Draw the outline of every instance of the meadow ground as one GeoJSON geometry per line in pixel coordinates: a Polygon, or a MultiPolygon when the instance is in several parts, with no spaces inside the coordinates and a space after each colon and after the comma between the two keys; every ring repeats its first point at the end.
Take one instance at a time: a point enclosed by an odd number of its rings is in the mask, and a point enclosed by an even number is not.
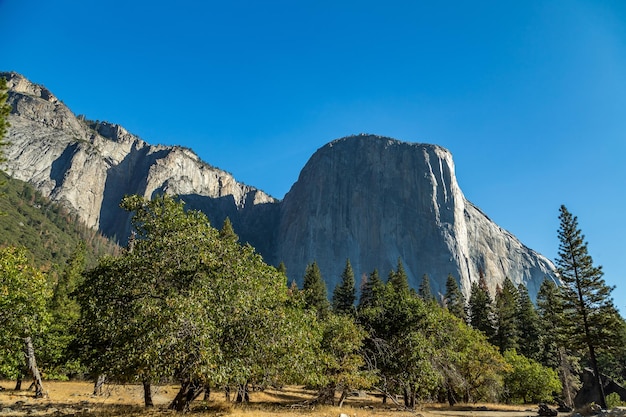
{"type": "MultiPolygon", "coordinates": [[[[251,402],[246,405],[236,405],[226,402],[223,392],[213,392],[209,402],[197,400],[192,404],[191,416],[268,417],[272,416],[285,417],[307,416],[312,417],[338,417],[342,412],[350,416],[367,417],[406,417],[420,415],[424,417],[516,417],[537,416],[536,406],[512,406],[477,404],[458,406],[452,408],[439,404],[426,404],[413,411],[407,411],[393,404],[383,405],[380,398],[371,394],[363,397],[350,397],[342,408],[327,406],[309,407],[306,402],[314,397],[314,392],[306,390],[301,387],[286,387],[280,390],[272,389],[251,393],[251,402]]],[[[44,387],[48,395],[45,399],[35,399],[31,391],[13,391],[14,381],[0,381],[0,417],[11,416],[87,416],[106,417],[111,416],[136,417],[176,416],[175,412],[168,410],[167,406],[177,392],[177,386],[161,386],[153,387],[154,408],[148,409],[143,408],[143,391],[141,385],[105,385],[102,396],[92,396],[93,384],[88,382],[66,382],[46,381],[44,387]]]]}

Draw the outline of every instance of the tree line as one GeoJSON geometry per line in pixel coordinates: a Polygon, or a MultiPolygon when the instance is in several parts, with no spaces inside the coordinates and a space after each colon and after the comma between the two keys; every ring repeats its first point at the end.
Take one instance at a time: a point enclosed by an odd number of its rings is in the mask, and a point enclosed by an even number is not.
{"type": "MultiPolygon", "coordinates": [[[[555,396],[571,403],[579,367],[588,364],[598,369],[620,362],[611,375],[624,379],[624,323],[607,294],[611,293],[600,277],[595,291],[590,283],[578,284],[597,297],[588,302],[586,317],[590,335],[583,335],[569,325],[579,323],[580,306],[569,292],[567,263],[559,263],[562,287],[546,279],[539,292],[535,308],[525,288],[506,279],[492,300],[483,275],[473,284],[467,302],[454,276],[448,276],[445,294],[439,299],[431,293],[428,275],[417,290],[410,289],[401,259],[384,280],[373,270],[357,289],[349,259],[329,301],[325,284],[315,261],[307,267],[301,288],[287,280],[285,268],[268,266],[250,245],[242,245],[227,219],[220,230],[213,228],[203,213],[185,210],[183,203],[165,195],[149,201],[137,196],[128,196],[120,204],[133,215],[133,235],[121,255],[102,257],[94,268],[85,269],[85,245],[80,245],[52,286],[30,261],[25,250],[10,247],[0,250],[0,375],[19,380],[41,368],[43,378],[89,377],[102,381],[142,383],[146,407],[152,405],[151,385],[177,381],[181,387],[170,407],[183,412],[202,392],[207,399],[212,389],[224,389],[233,401],[248,402],[251,389],[299,383],[318,390],[315,402],[341,404],[354,390],[371,389],[380,393],[384,401],[397,401],[410,408],[423,401],[458,402],[494,401],[517,402],[552,401],[555,396]]],[[[579,267],[579,275],[599,270],[579,267]]],[[[573,221],[563,213],[565,224],[573,221]]]]}

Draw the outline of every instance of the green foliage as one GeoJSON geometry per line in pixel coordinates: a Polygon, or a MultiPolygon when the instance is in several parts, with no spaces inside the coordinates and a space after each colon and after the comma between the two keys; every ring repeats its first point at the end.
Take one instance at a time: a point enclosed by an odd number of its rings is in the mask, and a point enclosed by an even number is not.
{"type": "Polygon", "coordinates": [[[444,300],[444,306],[448,309],[450,313],[459,318],[465,322],[467,319],[465,304],[465,298],[459,287],[456,279],[450,274],[447,278],[446,283],[446,292],[444,300]]]}
{"type": "Polygon", "coordinates": [[[401,258],[398,258],[397,263],[397,269],[394,271],[390,271],[388,277],[387,284],[390,285],[393,290],[399,294],[409,291],[408,277],[405,271],[401,258]]]}
{"type": "Polygon", "coordinates": [[[328,297],[326,285],[322,277],[318,266],[316,262],[314,262],[306,267],[303,283],[303,290],[305,298],[305,307],[316,311],[319,317],[325,317],[330,310],[330,304],[328,301],[328,297]]]}
{"type": "Polygon", "coordinates": [[[616,407],[626,407],[626,401],[622,401],[620,396],[616,393],[612,393],[606,396],[607,408],[607,409],[611,410],[616,407]]]}
{"type": "Polygon", "coordinates": [[[318,340],[311,325],[312,316],[299,307],[301,302],[294,293],[290,298],[282,275],[274,268],[265,264],[249,245],[239,245],[230,234],[222,235],[212,227],[202,213],[184,210],[183,204],[165,195],[148,202],[135,195],[124,199],[122,207],[135,212],[132,223],[138,235],[129,250],[121,256],[102,259],[96,268],[89,270],[78,292],[78,299],[83,310],[80,326],[84,340],[83,357],[96,373],[103,373],[122,381],[141,380],[155,380],[174,377],[182,381],[197,381],[213,385],[257,383],[262,384],[307,373],[307,365],[312,363],[309,344],[318,340]],[[291,367],[289,351],[300,357],[302,365],[291,367]]]}
{"type": "Polygon", "coordinates": [[[495,330],[494,343],[500,350],[501,353],[511,349],[516,349],[518,346],[518,338],[519,334],[518,325],[516,318],[516,312],[518,300],[518,292],[512,281],[508,277],[504,280],[502,288],[498,288],[495,299],[495,330]]]}
{"type": "Polygon", "coordinates": [[[541,341],[541,356],[540,361],[543,365],[556,369],[561,363],[560,347],[564,346],[566,336],[563,334],[564,320],[563,304],[559,289],[555,283],[551,280],[545,279],[541,285],[537,295],[537,311],[539,318],[539,326],[542,330],[541,341]]]}
{"type": "Polygon", "coordinates": [[[358,308],[360,310],[378,305],[385,289],[385,285],[380,278],[377,270],[374,270],[365,280],[362,285],[358,308]]]}
{"type": "Polygon", "coordinates": [[[50,320],[46,307],[51,294],[47,284],[46,276],[32,264],[25,249],[14,247],[0,248],[0,374],[5,377],[14,378],[21,374],[24,364],[23,349],[25,337],[30,337],[35,340],[46,330],[50,320]]]}
{"type": "Polygon", "coordinates": [[[332,305],[333,312],[337,314],[349,314],[351,315],[355,313],[355,306],[356,294],[354,273],[349,260],[347,258],[345,267],[341,277],[341,281],[335,288],[333,292],[332,305]]]}
{"type": "Polygon", "coordinates": [[[493,340],[495,335],[495,331],[493,307],[493,302],[486,283],[485,277],[481,274],[478,284],[477,282],[472,283],[470,297],[468,305],[469,315],[469,323],[473,328],[483,332],[489,340],[493,340]]]}
{"type": "Polygon", "coordinates": [[[429,302],[435,302],[435,298],[432,292],[430,284],[430,279],[428,275],[424,274],[422,278],[422,280],[418,289],[418,293],[419,295],[424,301],[429,302]]]}
{"type": "Polygon", "coordinates": [[[504,383],[505,389],[504,398],[506,402],[521,403],[528,403],[549,402],[554,398],[554,394],[559,393],[562,389],[560,380],[556,372],[552,369],[541,365],[540,363],[519,354],[514,350],[509,350],[504,353],[504,357],[506,361],[510,366],[511,370],[504,378],[504,383]]]}
{"type": "Polygon", "coordinates": [[[94,266],[97,258],[105,254],[113,254],[119,250],[118,246],[94,230],[81,223],[76,215],[45,198],[30,185],[24,182],[13,179],[0,172],[0,182],[3,182],[2,198],[0,198],[0,213],[2,213],[2,221],[0,225],[0,244],[22,246],[26,247],[33,256],[36,264],[46,270],[58,271],[70,257],[80,241],[84,241],[86,246],[86,260],[88,265],[94,266]]]}
{"type": "Polygon", "coordinates": [[[561,206],[560,211],[559,248],[558,257],[556,261],[557,271],[563,283],[561,288],[565,318],[565,322],[570,323],[569,338],[574,348],[585,348],[593,350],[611,349],[615,347],[620,328],[619,314],[613,303],[611,296],[612,288],[605,283],[601,267],[594,266],[582,233],[578,226],[577,218],[570,213],[565,206],[561,206]]]}
{"type": "Polygon", "coordinates": [[[515,314],[516,318],[519,341],[518,346],[519,353],[529,358],[540,361],[543,356],[543,337],[538,314],[531,300],[527,289],[524,285],[520,284],[517,290],[518,294],[515,314]]]}

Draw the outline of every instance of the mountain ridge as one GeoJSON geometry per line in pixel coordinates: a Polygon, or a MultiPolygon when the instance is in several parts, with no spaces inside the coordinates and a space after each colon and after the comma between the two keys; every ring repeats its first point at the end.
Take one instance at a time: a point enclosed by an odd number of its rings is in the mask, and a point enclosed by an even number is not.
{"type": "Polygon", "coordinates": [[[508,276],[517,284],[523,283],[534,296],[545,277],[554,279],[554,267],[549,260],[521,243],[514,235],[492,222],[477,206],[466,200],[457,183],[451,152],[438,145],[405,142],[381,136],[362,134],[336,139],[319,148],[304,166],[298,178],[281,201],[258,189],[238,182],[232,175],[203,161],[191,149],[178,146],[151,145],[114,123],[93,122],[78,118],[46,88],[32,83],[18,73],[1,73],[8,81],[11,111],[6,170],[12,176],[31,183],[44,195],[77,211],[85,223],[124,243],[130,230],[130,215],[117,206],[124,194],[138,194],[149,198],[159,193],[177,194],[191,208],[205,212],[214,226],[219,227],[227,216],[242,240],[251,243],[271,265],[285,262],[291,279],[301,280],[306,264],[317,260],[330,291],[338,281],[346,259],[350,259],[358,278],[376,268],[383,274],[395,267],[398,258],[403,260],[412,287],[417,288],[424,273],[429,275],[434,290],[442,293],[448,273],[456,276],[466,294],[481,273],[487,275],[492,292],[508,276]]]}

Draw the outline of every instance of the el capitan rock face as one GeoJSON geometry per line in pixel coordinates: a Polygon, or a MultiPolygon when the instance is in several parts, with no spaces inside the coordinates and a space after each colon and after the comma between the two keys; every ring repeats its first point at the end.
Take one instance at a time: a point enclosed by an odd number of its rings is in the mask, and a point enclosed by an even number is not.
{"type": "Polygon", "coordinates": [[[396,266],[398,258],[402,260],[412,287],[417,289],[424,274],[430,276],[433,292],[445,293],[445,281],[449,273],[459,279],[466,293],[483,270],[492,291],[508,276],[515,284],[524,283],[534,295],[544,278],[553,275],[554,268],[549,260],[521,244],[514,236],[497,226],[477,208],[465,199],[457,183],[451,154],[445,149],[435,145],[408,143],[373,135],[359,135],[336,140],[319,149],[306,164],[297,182],[282,201],[277,241],[277,255],[297,278],[302,276],[307,263],[317,262],[330,290],[339,282],[346,258],[350,259],[358,282],[362,274],[378,269],[383,277],[396,266]]]}
{"type": "Polygon", "coordinates": [[[149,197],[162,192],[179,195],[192,208],[204,211],[217,228],[228,215],[241,239],[250,243],[271,263],[285,262],[290,278],[301,282],[306,264],[317,260],[330,293],[339,279],[347,258],[351,261],[357,279],[377,268],[384,278],[401,257],[412,287],[417,288],[424,274],[428,274],[434,292],[444,292],[446,278],[450,273],[458,278],[465,293],[483,270],[492,291],[508,276],[517,284],[524,283],[533,297],[545,277],[554,277],[554,267],[546,258],[521,244],[515,237],[492,222],[477,208],[465,199],[457,184],[451,154],[444,148],[434,145],[408,143],[378,136],[360,135],[336,140],[319,149],[308,162],[282,202],[253,187],[239,183],[229,173],[204,163],[188,148],[150,145],[118,125],[107,123],[90,123],[78,118],[48,90],[14,73],[1,73],[9,82],[9,102],[12,106],[5,171],[14,177],[31,183],[46,196],[75,210],[86,224],[125,242],[129,232],[129,215],[118,207],[124,194],[138,194],[149,197]]]}

